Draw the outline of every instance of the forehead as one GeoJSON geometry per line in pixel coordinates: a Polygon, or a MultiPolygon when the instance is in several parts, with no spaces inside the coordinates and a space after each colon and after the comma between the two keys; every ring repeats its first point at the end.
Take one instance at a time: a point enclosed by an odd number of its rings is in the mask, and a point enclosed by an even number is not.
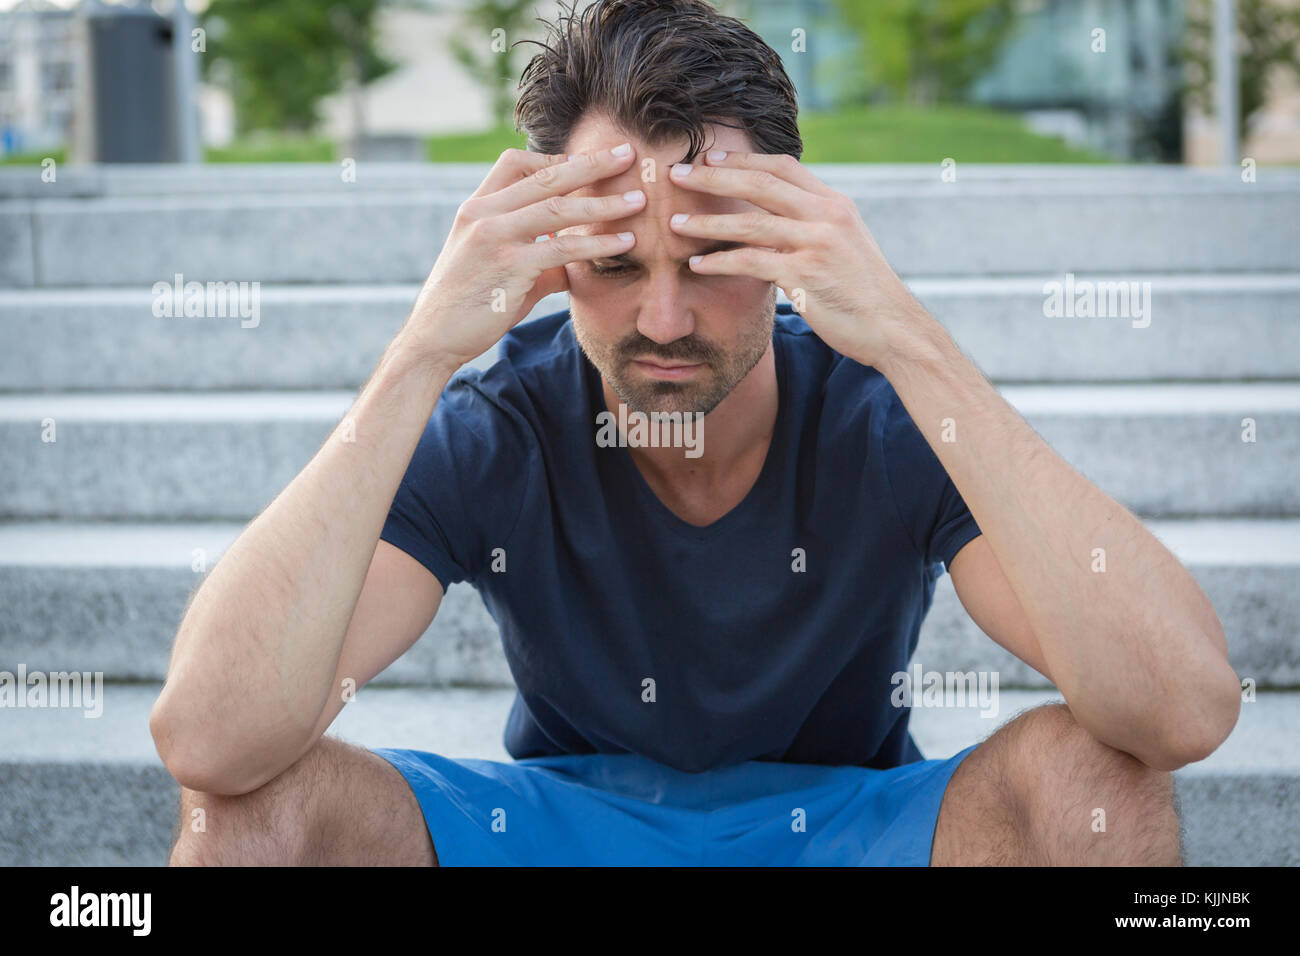
{"type": "MultiPolygon", "coordinates": [[[[743,199],[708,194],[677,185],[670,180],[669,171],[673,164],[683,159],[689,146],[688,139],[683,138],[654,146],[622,130],[604,115],[589,112],[575,126],[566,145],[565,153],[591,152],[612,147],[624,141],[630,141],[636,153],[634,161],[625,172],[574,191],[574,196],[609,195],[639,188],[646,192],[647,204],[642,213],[632,219],[658,215],[667,216],[677,211],[727,213],[750,211],[758,208],[743,199]],[[647,168],[653,172],[653,181],[648,180],[647,168]]],[[[753,145],[743,130],[715,124],[707,124],[703,151],[716,148],[734,152],[752,152],[753,145]]],[[[696,165],[703,162],[703,155],[693,158],[696,165]]]]}

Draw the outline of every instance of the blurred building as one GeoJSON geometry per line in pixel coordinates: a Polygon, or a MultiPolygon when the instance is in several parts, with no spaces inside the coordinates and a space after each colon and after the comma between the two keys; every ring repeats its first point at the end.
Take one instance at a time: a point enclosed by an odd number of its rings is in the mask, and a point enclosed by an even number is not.
{"type": "Polygon", "coordinates": [[[972,89],[973,101],[1022,113],[1031,127],[1062,136],[1067,141],[1121,159],[1178,161],[1183,152],[1179,90],[1182,74],[1177,48],[1183,31],[1182,0],[1022,0],[1022,24],[995,65],[972,89]]]}
{"type": "MultiPolygon", "coordinates": [[[[464,10],[473,0],[443,0],[435,4],[416,1],[392,3],[377,15],[377,42],[383,54],[398,64],[398,68],[363,89],[366,133],[373,136],[425,136],[437,133],[476,131],[491,125],[491,106],[486,92],[456,62],[448,49],[447,38],[463,32],[464,10]]],[[[328,97],[320,104],[325,133],[339,142],[352,133],[353,119],[352,108],[347,92],[328,97]]],[[[555,6],[552,0],[538,0],[539,12],[555,6]]],[[[490,37],[482,38],[486,49],[490,37]]]]}
{"type": "MultiPolygon", "coordinates": [[[[1018,0],[1018,24],[994,65],[974,85],[969,96],[974,103],[1021,113],[1031,127],[1101,153],[1125,159],[1148,159],[1180,153],[1177,93],[1179,77],[1173,49],[1182,29],[1181,0],[1018,0]]],[[[829,108],[845,91],[837,81],[835,63],[845,56],[857,56],[855,38],[845,29],[834,0],[743,0],[736,4],[752,27],[782,54],[806,109],[829,108]],[[791,54],[791,30],[802,27],[808,33],[807,54],[791,54]]]]}
{"type": "MultiPolygon", "coordinates": [[[[1218,162],[1217,129],[1213,118],[1181,106],[1178,93],[1183,77],[1177,51],[1184,29],[1184,0],[1018,0],[1019,25],[994,65],[972,86],[972,102],[1020,113],[1031,128],[1118,159],[1183,161],[1197,165],[1218,162]]],[[[806,109],[828,109],[843,92],[835,64],[844,55],[856,55],[856,43],[841,22],[835,0],[738,0],[730,5],[782,55],[806,109]],[[803,27],[808,37],[807,54],[791,54],[791,30],[803,27]]],[[[1269,87],[1269,100],[1248,128],[1241,152],[1261,163],[1294,163],[1300,160],[1300,85],[1294,76],[1280,70],[1269,87]]]]}
{"type": "Polygon", "coordinates": [[[60,147],[71,140],[76,88],[77,43],[74,11],[42,0],[23,0],[0,13],[0,154],[42,150],[60,147]]]}

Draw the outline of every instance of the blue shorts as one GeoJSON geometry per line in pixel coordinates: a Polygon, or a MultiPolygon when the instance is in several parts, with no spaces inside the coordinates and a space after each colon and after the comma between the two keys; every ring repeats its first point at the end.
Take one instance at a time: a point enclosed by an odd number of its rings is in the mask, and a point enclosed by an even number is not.
{"type": "Polygon", "coordinates": [[[418,798],[440,865],[601,866],[611,865],[754,866],[928,865],[936,822],[948,780],[975,744],[948,759],[919,761],[888,769],[752,761],[699,774],[679,771],[636,755],[584,755],[529,758],[512,762],[451,758],[412,749],[371,749],[401,771],[418,798]]]}

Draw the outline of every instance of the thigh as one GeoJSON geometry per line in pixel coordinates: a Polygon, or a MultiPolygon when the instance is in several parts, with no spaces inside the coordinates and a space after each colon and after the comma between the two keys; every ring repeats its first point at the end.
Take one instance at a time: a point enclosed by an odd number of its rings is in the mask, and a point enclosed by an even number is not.
{"type": "Polygon", "coordinates": [[[1054,702],[1022,710],[999,727],[978,746],[952,779],[940,810],[931,865],[1022,865],[1042,863],[1040,848],[1030,834],[1030,810],[1025,797],[1027,790],[1041,789],[1060,790],[1064,781],[1049,774],[1035,781],[1027,775],[1027,769],[1039,763],[1069,756],[1069,736],[1077,726],[1063,702],[1054,702]]]}
{"type": "Polygon", "coordinates": [[[980,744],[956,770],[946,788],[936,822],[930,860],[931,866],[1019,865],[1024,859],[1024,848],[1021,842],[1023,810],[1006,777],[1006,767],[998,758],[999,744],[990,739],[980,744]]]}

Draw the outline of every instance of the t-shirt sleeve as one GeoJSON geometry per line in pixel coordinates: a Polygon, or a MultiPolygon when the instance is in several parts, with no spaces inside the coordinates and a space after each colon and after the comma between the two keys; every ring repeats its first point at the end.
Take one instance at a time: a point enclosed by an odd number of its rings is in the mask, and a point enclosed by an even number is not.
{"type": "Polygon", "coordinates": [[[892,398],[885,426],[885,468],[900,518],[928,567],[942,561],[945,570],[963,546],[982,532],[947,472],[895,393],[892,398]]]}
{"type": "Polygon", "coordinates": [[[474,580],[490,563],[494,549],[503,547],[522,509],[527,454],[517,419],[499,404],[489,399],[479,386],[478,374],[473,371],[456,376],[444,389],[423,432],[392,503],[380,538],[414,557],[438,579],[445,590],[452,583],[474,580]]]}

